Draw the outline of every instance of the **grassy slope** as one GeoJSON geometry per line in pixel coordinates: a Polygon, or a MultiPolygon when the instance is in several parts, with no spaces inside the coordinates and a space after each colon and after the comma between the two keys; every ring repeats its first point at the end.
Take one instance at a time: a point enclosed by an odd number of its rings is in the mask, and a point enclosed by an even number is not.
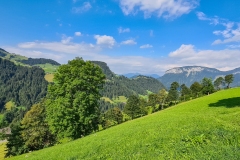
{"type": "Polygon", "coordinates": [[[4,159],[6,147],[6,142],[0,142],[0,159],[4,159]]]}
{"type": "Polygon", "coordinates": [[[127,102],[127,98],[124,96],[118,96],[118,98],[114,98],[112,101],[110,98],[106,97],[103,97],[101,98],[107,102],[110,102],[112,104],[122,103],[126,103],[127,102]]]}
{"type": "Polygon", "coordinates": [[[99,132],[78,140],[39,151],[30,153],[17,157],[13,157],[12,159],[40,159],[108,159],[240,159],[240,88],[236,88],[225,91],[220,91],[214,94],[180,104],[176,106],[154,114],[130,121],[103,131],[99,132]]]}
{"type": "Polygon", "coordinates": [[[44,78],[45,78],[45,80],[49,82],[53,82],[54,74],[46,74],[44,78]]]}
{"type": "Polygon", "coordinates": [[[38,64],[34,66],[38,66],[42,68],[45,72],[46,73],[55,73],[56,71],[59,66],[54,65],[47,63],[45,64],[38,64]]]}
{"type": "Polygon", "coordinates": [[[127,98],[124,96],[117,96],[119,97],[112,100],[116,103],[126,103],[127,102],[127,98]]]}

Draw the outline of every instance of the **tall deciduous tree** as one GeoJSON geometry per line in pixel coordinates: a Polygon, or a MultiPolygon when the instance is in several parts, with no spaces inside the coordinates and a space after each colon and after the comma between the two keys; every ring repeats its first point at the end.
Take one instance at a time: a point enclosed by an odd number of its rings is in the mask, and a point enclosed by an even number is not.
{"type": "Polygon", "coordinates": [[[182,98],[185,102],[186,98],[187,100],[190,94],[191,94],[191,90],[184,84],[183,83],[180,87],[181,91],[181,100],[182,98]]]}
{"type": "Polygon", "coordinates": [[[7,150],[5,151],[7,151],[5,155],[5,157],[9,157],[19,155],[27,152],[28,151],[25,147],[24,149],[24,141],[21,135],[22,128],[20,127],[20,123],[16,123],[11,126],[11,135],[10,133],[7,137],[7,141],[8,141],[6,145],[7,150]]]}
{"type": "Polygon", "coordinates": [[[190,87],[191,91],[193,95],[193,96],[198,97],[200,92],[202,89],[202,87],[200,83],[198,82],[194,82],[190,87]]]}
{"type": "Polygon", "coordinates": [[[167,99],[169,100],[167,101],[174,101],[176,105],[176,103],[177,99],[178,101],[179,95],[178,90],[179,86],[178,82],[173,82],[171,85],[167,99]]]}
{"type": "Polygon", "coordinates": [[[157,111],[160,103],[160,100],[158,94],[152,93],[148,96],[148,106],[152,106],[153,110],[156,111],[157,111]]]}
{"type": "Polygon", "coordinates": [[[123,111],[133,119],[139,116],[141,116],[142,111],[141,110],[140,104],[140,100],[138,96],[134,95],[131,95],[128,99],[123,111]]]}
{"type": "Polygon", "coordinates": [[[109,109],[105,114],[105,118],[111,120],[115,121],[119,124],[123,122],[123,115],[121,111],[118,107],[116,107],[109,109]]]}
{"type": "Polygon", "coordinates": [[[30,110],[26,113],[22,121],[21,122],[22,125],[21,126],[23,130],[22,130],[21,134],[27,148],[29,148],[29,150],[38,150],[48,146],[54,145],[55,139],[54,135],[51,134],[48,126],[46,121],[45,120],[46,117],[45,112],[45,108],[44,103],[39,103],[34,105],[33,105],[30,110]]]}
{"type": "Polygon", "coordinates": [[[205,78],[207,77],[203,78],[201,83],[202,87],[202,93],[205,94],[210,94],[214,92],[214,87],[212,83],[212,80],[209,78],[205,78]]]}
{"type": "Polygon", "coordinates": [[[147,100],[142,97],[139,97],[140,106],[141,110],[141,115],[147,115],[148,113],[148,111],[146,107],[148,106],[147,100]]]}
{"type": "Polygon", "coordinates": [[[164,104],[168,94],[166,90],[165,89],[161,89],[159,92],[159,97],[161,104],[161,110],[165,109],[164,108],[164,104]]]}
{"type": "Polygon", "coordinates": [[[234,78],[233,74],[228,74],[230,75],[226,75],[224,79],[225,81],[226,84],[227,82],[227,88],[229,88],[231,83],[233,82],[234,78]]]}
{"type": "Polygon", "coordinates": [[[69,61],[68,64],[63,65],[58,68],[57,72],[54,76],[53,83],[49,85],[46,103],[47,119],[49,125],[52,132],[57,136],[58,140],[65,138],[75,139],[85,135],[89,134],[98,129],[99,111],[98,100],[100,99],[100,95],[99,91],[102,89],[104,82],[105,76],[102,72],[101,68],[87,60],[86,62],[81,58],[76,58],[76,59],[69,61]]]}
{"type": "Polygon", "coordinates": [[[224,81],[223,77],[219,77],[214,81],[214,85],[218,91],[219,90],[222,88],[220,87],[224,85],[224,81]]]}

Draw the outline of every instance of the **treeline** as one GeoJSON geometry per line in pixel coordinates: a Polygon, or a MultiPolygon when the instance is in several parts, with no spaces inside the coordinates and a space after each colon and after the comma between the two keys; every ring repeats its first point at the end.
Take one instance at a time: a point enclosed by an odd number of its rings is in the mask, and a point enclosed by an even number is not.
{"type": "Polygon", "coordinates": [[[164,89],[162,89],[157,93],[150,93],[146,99],[137,95],[131,95],[128,99],[126,104],[123,110],[116,106],[106,111],[102,116],[102,124],[103,128],[107,128],[121,123],[128,120],[133,119],[140,117],[159,111],[176,104],[182,102],[186,101],[206,95],[211,94],[221,89],[225,88],[229,88],[229,86],[233,81],[234,78],[232,74],[224,76],[226,77],[221,77],[217,78],[214,82],[208,78],[203,78],[201,82],[195,82],[188,88],[185,84],[181,84],[181,85],[177,82],[173,82],[168,92],[164,89]]]}
{"type": "Polygon", "coordinates": [[[38,64],[44,64],[48,63],[54,65],[58,65],[58,66],[61,64],[51,59],[39,58],[29,58],[26,60],[19,60],[19,62],[32,66],[38,64]]]}
{"type": "Polygon", "coordinates": [[[0,94],[0,109],[4,114],[2,121],[0,124],[1,127],[8,125],[11,121],[17,115],[21,115],[22,118],[25,112],[24,110],[29,110],[32,105],[38,102],[46,95],[47,91],[47,87],[48,83],[44,78],[45,73],[44,72],[41,68],[37,67],[30,67],[18,66],[16,65],[12,62],[11,61],[0,58],[0,94]],[[5,108],[4,109],[5,104],[10,101],[11,101],[17,106],[24,106],[19,108],[20,109],[15,108],[15,110],[10,111],[6,111],[4,113],[5,108]],[[21,113],[16,113],[16,112],[20,112],[21,113]]]}

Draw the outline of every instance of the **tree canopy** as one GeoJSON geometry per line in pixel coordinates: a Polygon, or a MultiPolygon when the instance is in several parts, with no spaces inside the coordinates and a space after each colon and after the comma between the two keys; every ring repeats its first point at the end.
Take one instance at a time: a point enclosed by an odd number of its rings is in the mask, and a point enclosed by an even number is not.
{"type": "Polygon", "coordinates": [[[223,78],[224,77],[218,77],[214,82],[214,86],[215,86],[217,90],[221,89],[221,85],[222,87],[225,83],[223,82],[225,82],[223,78]]]}
{"type": "Polygon", "coordinates": [[[99,108],[98,101],[100,98],[100,93],[99,93],[103,86],[105,78],[105,76],[102,72],[101,68],[88,61],[85,62],[82,58],[76,58],[76,59],[69,61],[68,64],[62,65],[58,68],[57,72],[54,76],[53,83],[49,85],[46,103],[47,119],[51,131],[57,136],[58,140],[65,138],[75,139],[88,134],[98,129],[99,112],[99,108]]]}
{"type": "Polygon", "coordinates": [[[207,77],[203,78],[202,83],[201,81],[202,89],[202,93],[205,94],[210,94],[214,92],[214,87],[212,83],[212,80],[209,78],[205,78],[207,77]]]}
{"type": "Polygon", "coordinates": [[[177,100],[178,100],[179,96],[178,90],[179,86],[179,83],[177,82],[173,82],[171,85],[167,99],[169,100],[167,101],[175,101],[175,105],[177,100]]]}
{"type": "Polygon", "coordinates": [[[34,104],[31,108],[25,115],[22,121],[21,122],[21,128],[23,129],[21,133],[21,135],[25,143],[26,148],[27,148],[30,150],[36,150],[41,149],[45,147],[53,145],[55,138],[55,136],[50,133],[49,128],[46,121],[45,120],[46,116],[44,103],[42,101],[41,103],[35,104],[34,104]]]}
{"type": "Polygon", "coordinates": [[[198,97],[200,92],[202,89],[202,87],[200,83],[198,82],[194,82],[190,87],[191,91],[193,95],[193,96],[198,97]]]}
{"type": "Polygon", "coordinates": [[[229,88],[231,83],[233,82],[234,78],[233,74],[228,74],[230,75],[226,75],[224,79],[227,84],[227,88],[229,88]]]}
{"type": "Polygon", "coordinates": [[[142,111],[140,105],[140,101],[139,97],[135,95],[131,95],[128,99],[123,111],[133,119],[141,115],[142,111]]]}

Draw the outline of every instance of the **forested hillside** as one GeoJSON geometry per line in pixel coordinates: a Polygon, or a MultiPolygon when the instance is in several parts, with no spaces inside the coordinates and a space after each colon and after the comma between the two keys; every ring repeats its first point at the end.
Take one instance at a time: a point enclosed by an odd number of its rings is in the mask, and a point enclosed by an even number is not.
{"type": "Polygon", "coordinates": [[[102,68],[103,73],[105,74],[107,78],[106,83],[102,92],[102,96],[107,97],[111,98],[109,99],[115,98],[119,96],[123,96],[128,97],[134,94],[139,95],[137,94],[143,95],[147,95],[147,91],[155,92],[155,93],[164,88],[165,88],[162,83],[155,79],[151,77],[143,76],[139,76],[135,78],[131,79],[127,78],[127,77],[114,74],[109,68],[105,62],[93,61],[92,62],[98,65],[102,68]]]}
{"type": "Polygon", "coordinates": [[[160,91],[161,89],[165,88],[162,83],[158,81],[158,80],[151,77],[143,76],[139,76],[131,79],[126,77],[122,75],[117,75],[110,70],[110,69],[105,62],[97,61],[91,61],[95,64],[101,67],[102,70],[106,77],[105,83],[101,92],[102,97],[106,97],[102,99],[101,99],[99,103],[100,103],[100,109],[102,113],[106,112],[108,110],[117,106],[118,108],[122,110],[125,106],[125,102],[120,99],[124,97],[125,99],[132,95],[147,95],[148,91],[156,93],[160,91]]]}
{"type": "Polygon", "coordinates": [[[0,58],[0,91],[1,89],[0,95],[1,103],[0,108],[3,108],[3,104],[11,100],[15,102],[18,106],[22,106],[29,107],[38,101],[46,95],[47,86],[47,82],[44,78],[45,73],[44,72],[41,68],[37,67],[31,67],[18,66],[14,64],[14,63],[4,59],[0,58]]]}
{"type": "Polygon", "coordinates": [[[29,58],[26,60],[21,60],[19,61],[25,64],[27,64],[31,66],[39,64],[44,64],[49,63],[50,64],[59,66],[61,64],[51,59],[39,58],[29,58]]]}

